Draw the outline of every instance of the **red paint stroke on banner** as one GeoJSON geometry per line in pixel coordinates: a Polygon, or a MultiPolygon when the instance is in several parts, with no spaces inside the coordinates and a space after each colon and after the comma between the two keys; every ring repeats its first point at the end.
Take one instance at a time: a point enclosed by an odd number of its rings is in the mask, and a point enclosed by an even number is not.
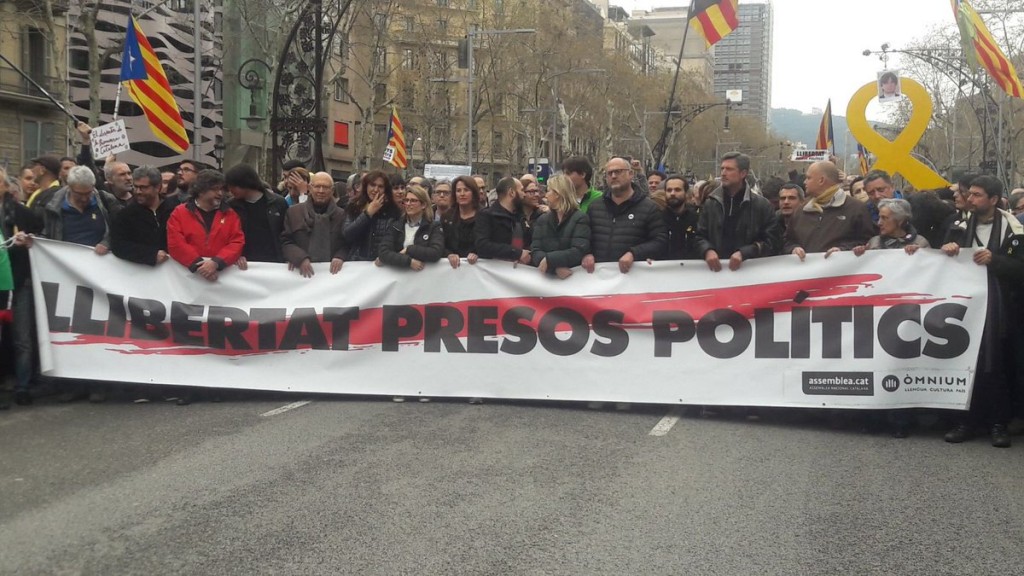
{"type": "MultiPolygon", "coordinates": [[[[408,305],[422,314],[426,306],[445,306],[457,309],[465,319],[471,307],[497,308],[499,321],[495,325],[498,336],[504,335],[500,320],[511,308],[524,307],[536,310],[532,320],[520,322],[536,329],[543,316],[555,308],[570,308],[589,320],[598,312],[605,310],[619,310],[625,316],[621,326],[629,330],[644,330],[651,327],[654,311],[684,311],[697,321],[708,312],[719,309],[731,309],[749,319],[754,317],[755,309],[772,309],[777,313],[789,312],[796,307],[807,308],[842,306],[889,307],[900,304],[930,304],[946,300],[929,294],[902,293],[858,295],[859,290],[871,288],[874,282],[883,278],[878,274],[849,275],[734,287],[660,293],[545,297],[529,296],[408,305]]],[[[99,344],[134,347],[134,349],[110,349],[124,354],[137,355],[205,355],[244,356],[288,352],[279,348],[256,349],[258,325],[254,322],[241,334],[253,349],[221,349],[177,343],[171,337],[155,340],[110,336],[78,335],[67,341],[51,343],[55,345],[92,345],[99,344]]],[[[382,343],[383,308],[361,309],[359,317],[350,324],[349,351],[369,349],[382,343]]],[[[331,344],[331,328],[318,316],[317,321],[331,344]]],[[[288,324],[287,320],[276,324],[278,342],[288,324]]],[[[208,341],[208,324],[202,323],[202,330],[194,334],[208,341]]],[[[415,344],[422,341],[422,335],[401,340],[403,344],[415,344]]],[[[463,328],[457,336],[467,337],[467,329],[463,328]]],[[[308,350],[310,345],[297,348],[308,350]]]]}

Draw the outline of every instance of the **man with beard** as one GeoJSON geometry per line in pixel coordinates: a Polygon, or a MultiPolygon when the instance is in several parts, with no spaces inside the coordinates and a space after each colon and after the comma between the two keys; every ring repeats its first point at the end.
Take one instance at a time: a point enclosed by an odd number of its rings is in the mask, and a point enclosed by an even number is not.
{"type": "Polygon", "coordinates": [[[194,161],[188,160],[184,160],[179,165],[177,172],[177,190],[172,192],[177,196],[179,204],[187,204],[192,197],[190,193],[190,187],[195,180],[198,172],[198,165],[194,161]]]}
{"type": "Polygon", "coordinates": [[[804,199],[804,190],[797,184],[791,182],[783,185],[779,192],[779,209],[776,214],[779,220],[779,223],[784,235],[792,216],[802,203],[804,199]]]}
{"type": "Polygon", "coordinates": [[[681,176],[670,176],[664,181],[667,208],[663,213],[668,235],[668,248],[665,258],[671,260],[686,260],[699,258],[696,242],[696,232],[698,221],[698,214],[695,208],[689,205],[687,201],[689,189],[689,183],[681,176]]]}
{"type": "Polygon", "coordinates": [[[285,214],[289,207],[287,201],[281,196],[270,191],[262,181],[255,169],[245,164],[239,164],[229,169],[224,176],[227,188],[232,197],[229,204],[239,215],[245,237],[245,247],[242,258],[238,261],[239,268],[246,269],[248,261],[261,262],[284,262],[280,242],[285,214]]]}
{"type": "Polygon", "coordinates": [[[161,199],[159,192],[162,186],[160,171],[151,166],[140,166],[132,174],[135,192],[134,201],[130,203],[113,217],[111,225],[111,251],[119,258],[150,266],[155,266],[168,260],[167,243],[167,222],[176,205],[175,199],[161,199]]]}
{"type": "Polygon", "coordinates": [[[342,225],[346,214],[332,199],[333,178],[326,172],[319,172],[312,175],[309,189],[310,193],[308,201],[288,207],[284,223],[284,229],[281,236],[283,254],[290,266],[297,269],[304,278],[311,278],[314,274],[312,263],[330,262],[330,274],[337,274],[341,269],[345,256],[342,238],[342,225]]]}
{"type": "Polygon", "coordinates": [[[1019,297],[1020,286],[1024,283],[1024,228],[1012,214],[998,208],[1003,196],[1003,184],[993,176],[979,176],[972,181],[966,197],[966,203],[970,214],[967,220],[949,232],[948,242],[940,249],[949,256],[957,256],[963,248],[972,250],[975,264],[986,267],[988,282],[988,306],[969,411],[963,414],[958,424],[944,436],[945,442],[960,443],[973,438],[976,426],[989,425],[991,445],[995,447],[1011,447],[1008,424],[1012,414],[1011,387],[1008,377],[1008,361],[1017,351],[1013,350],[1014,334],[1019,328],[1018,314],[1013,305],[1019,297]]]}
{"type": "Polygon", "coordinates": [[[513,177],[507,177],[499,181],[496,190],[496,202],[478,214],[475,227],[475,240],[476,252],[480,258],[497,259],[515,261],[527,265],[530,261],[529,243],[525,243],[521,196],[522,184],[513,177]]]}
{"type": "Polygon", "coordinates": [[[133,176],[130,167],[124,162],[115,161],[104,164],[105,189],[116,198],[122,207],[130,204],[132,199],[133,191],[133,176]]]}
{"type": "Polygon", "coordinates": [[[605,175],[609,190],[592,202],[588,213],[591,223],[591,253],[583,257],[582,266],[588,273],[593,273],[597,262],[617,262],[620,273],[628,273],[635,262],[663,258],[667,240],[664,219],[658,206],[633,181],[634,171],[623,157],[612,157],[605,166],[605,175]]]}
{"type": "Polygon", "coordinates": [[[176,207],[168,221],[168,252],[171,257],[192,272],[211,282],[215,282],[220,272],[232,265],[242,256],[245,240],[238,214],[223,201],[225,189],[224,177],[220,172],[208,169],[199,172],[189,188],[191,197],[187,203],[176,207]]]}

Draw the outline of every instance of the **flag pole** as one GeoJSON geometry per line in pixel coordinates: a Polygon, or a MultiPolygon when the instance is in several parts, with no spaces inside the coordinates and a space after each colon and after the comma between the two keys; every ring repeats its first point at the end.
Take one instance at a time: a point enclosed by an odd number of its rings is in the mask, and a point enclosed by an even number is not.
{"type": "MultiPolygon", "coordinates": [[[[664,122],[661,134],[655,146],[657,152],[656,156],[653,160],[655,167],[663,163],[664,155],[667,148],[667,139],[670,131],[671,113],[675,104],[676,91],[683,62],[686,42],[695,4],[695,0],[691,0],[687,10],[684,31],[668,101],[664,116],[664,122]]],[[[646,139],[646,133],[642,136],[646,139]]]]}
{"type": "Polygon", "coordinates": [[[75,126],[81,121],[75,116],[62,104],[57,100],[45,89],[21,69],[15,65],[6,57],[0,54],[0,59],[22,76],[27,81],[38,90],[58,108],[72,120],[75,126]]]}

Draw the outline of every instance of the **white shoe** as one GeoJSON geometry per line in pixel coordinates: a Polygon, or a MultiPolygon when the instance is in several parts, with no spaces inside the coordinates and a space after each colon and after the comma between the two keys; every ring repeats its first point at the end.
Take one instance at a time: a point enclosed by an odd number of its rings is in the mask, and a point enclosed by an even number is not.
{"type": "Polygon", "coordinates": [[[427,403],[431,402],[431,398],[429,397],[419,397],[418,400],[421,403],[427,403]]]}
{"type": "Polygon", "coordinates": [[[392,398],[393,402],[400,403],[401,403],[405,402],[405,398],[400,396],[395,396],[392,398]]]}
{"type": "Polygon", "coordinates": [[[483,398],[477,397],[472,397],[468,399],[468,403],[476,405],[483,404],[484,402],[483,398]]]}

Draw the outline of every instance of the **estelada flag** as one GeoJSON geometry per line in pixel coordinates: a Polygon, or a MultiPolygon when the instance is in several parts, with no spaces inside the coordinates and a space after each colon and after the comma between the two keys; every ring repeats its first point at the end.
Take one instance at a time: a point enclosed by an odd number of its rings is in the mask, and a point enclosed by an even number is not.
{"type": "Polygon", "coordinates": [[[1024,99],[1024,89],[1013,65],[998,46],[980,17],[966,0],[952,0],[952,5],[961,37],[961,43],[965,56],[976,70],[980,64],[1007,95],[1024,99]]]}
{"type": "Polygon", "coordinates": [[[407,168],[408,162],[407,153],[403,127],[397,113],[397,109],[393,106],[388,133],[388,142],[383,159],[387,162],[398,168],[403,169],[407,168]]]}
{"type": "Polygon", "coordinates": [[[815,148],[819,150],[830,150],[834,155],[834,137],[833,124],[830,98],[829,100],[820,125],[816,140],[815,148]]]}
{"type": "Polygon", "coordinates": [[[707,47],[711,47],[733,31],[739,26],[738,11],[738,0],[694,0],[693,5],[692,15],[689,21],[704,37],[707,47]]]}
{"type": "Polygon", "coordinates": [[[175,152],[182,153],[189,148],[189,140],[176,102],[168,81],[158,57],[135,19],[130,16],[123,51],[120,81],[127,84],[128,90],[132,98],[143,110],[153,134],[175,152]]]}
{"type": "Polygon", "coordinates": [[[869,168],[868,152],[862,144],[858,143],[857,146],[857,151],[860,170],[862,176],[868,174],[869,168]]]}

